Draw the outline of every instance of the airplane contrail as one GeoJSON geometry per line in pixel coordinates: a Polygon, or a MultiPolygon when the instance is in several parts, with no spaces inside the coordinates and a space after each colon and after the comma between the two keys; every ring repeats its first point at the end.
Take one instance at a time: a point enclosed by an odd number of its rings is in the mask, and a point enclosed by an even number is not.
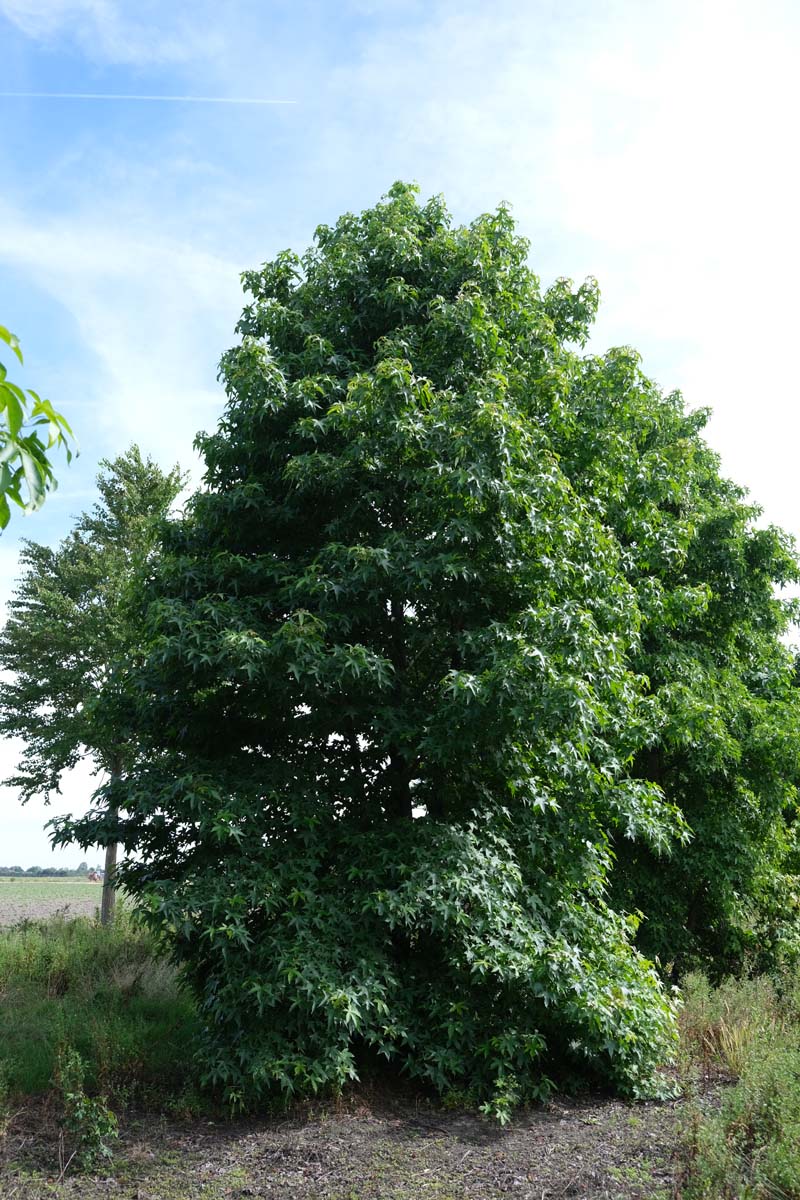
{"type": "Polygon", "coordinates": [[[298,102],[292,100],[279,100],[260,98],[238,97],[215,97],[193,96],[78,93],[0,91],[0,98],[54,99],[156,102],[250,105],[293,105],[298,102]]]}

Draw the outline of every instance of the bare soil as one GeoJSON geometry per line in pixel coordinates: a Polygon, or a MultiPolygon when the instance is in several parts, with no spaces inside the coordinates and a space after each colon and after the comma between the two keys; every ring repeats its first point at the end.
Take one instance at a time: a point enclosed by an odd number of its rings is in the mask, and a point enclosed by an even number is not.
{"type": "Polygon", "coordinates": [[[79,1197],[83,1200],[213,1200],[255,1198],[303,1200],[571,1200],[668,1200],[678,1194],[680,1101],[629,1104],[609,1097],[557,1098],[545,1106],[523,1112],[504,1129],[469,1112],[442,1110],[413,1099],[367,1098],[363,1095],[288,1116],[246,1122],[170,1121],[163,1118],[124,1119],[114,1159],[96,1176],[79,1175],[69,1167],[59,1180],[57,1124],[52,1114],[31,1107],[13,1116],[0,1150],[0,1195],[5,1200],[42,1200],[46,1197],[79,1197]]]}

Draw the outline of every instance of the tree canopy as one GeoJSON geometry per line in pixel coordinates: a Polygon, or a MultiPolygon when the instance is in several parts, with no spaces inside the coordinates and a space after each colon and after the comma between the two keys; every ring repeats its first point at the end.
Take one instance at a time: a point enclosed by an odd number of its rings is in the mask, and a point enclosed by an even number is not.
{"type": "MultiPolygon", "coordinates": [[[[135,749],[126,772],[103,790],[97,812],[62,824],[60,836],[88,844],[112,837],[139,851],[124,867],[124,883],[182,963],[204,1006],[206,1075],[242,1104],[276,1086],[288,1092],[340,1085],[378,1054],[440,1090],[465,1090],[502,1119],[518,1100],[542,1096],[556,1070],[597,1074],[633,1095],[647,1091],[674,1038],[674,1006],[653,965],[635,948],[631,893],[642,896],[641,859],[629,860],[622,908],[608,903],[612,863],[632,843],[660,863],[686,855],[688,809],[722,803],[718,784],[700,796],[689,774],[703,775],[708,725],[729,747],[732,718],[719,714],[735,677],[751,701],[744,740],[763,746],[759,779],[766,780],[783,750],[759,732],[772,704],[786,701],[785,610],[771,597],[770,582],[796,572],[792,550],[778,532],[753,532],[751,514],[698,435],[703,421],[645,379],[633,351],[582,356],[599,297],[595,282],[541,289],[507,208],[455,228],[440,198],[420,204],[414,188],[398,183],[375,208],[320,229],[304,257],[287,252],[242,278],[250,297],[220,372],[229,400],[217,431],[197,438],[206,463],[204,486],[170,528],[148,591],[147,653],[102,710],[135,749]],[[723,581],[738,570],[741,588],[727,594],[723,581]],[[729,639],[717,656],[712,644],[717,628],[729,639]]],[[[750,830],[753,855],[780,831],[791,788],[777,786],[774,771],[750,830]]]]}
{"type": "MultiPolygon", "coordinates": [[[[23,754],[15,774],[4,782],[17,790],[23,803],[35,796],[48,801],[59,789],[62,774],[88,755],[97,771],[119,775],[131,759],[131,748],[125,741],[128,730],[97,714],[98,701],[110,705],[116,669],[136,663],[143,636],[135,584],[152,569],[159,521],[163,519],[184,481],[177,467],[167,474],[133,447],[112,461],[103,460],[97,482],[100,498],[92,510],[81,515],[70,534],[55,548],[25,540],[20,556],[23,572],[8,606],[8,618],[0,636],[0,668],[11,675],[0,691],[0,733],[23,739],[23,754]]],[[[113,881],[109,876],[104,901],[105,916],[111,902],[113,881]]]]}
{"type": "Polygon", "coordinates": [[[656,783],[685,816],[693,835],[680,853],[657,857],[643,842],[615,838],[616,866],[611,878],[614,906],[647,914],[638,938],[645,950],[681,971],[700,965],[716,974],[774,961],[776,954],[797,951],[795,821],[800,733],[794,663],[787,637],[797,616],[797,602],[782,596],[782,587],[798,581],[798,564],[793,541],[781,530],[757,525],[760,509],[721,474],[719,459],[700,438],[709,411],[687,412],[679,393],[664,396],[642,371],[638,355],[628,347],[583,359],[572,374],[570,408],[574,416],[558,431],[559,464],[577,490],[594,501],[620,548],[623,572],[635,591],[642,625],[629,659],[658,710],[658,736],[636,753],[631,773],[656,783]]]}
{"type": "Polygon", "coordinates": [[[22,573],[8,606],[8,617],[0,638],[0,668],[12,674],[0,693],[0,732],[24,740],[23,755],[16,774],[5,782],[18,790],[23,802],[37,796],[48,800],[59,790],[60,776],[89,752],[100,770],[111,771],[113,762],[125,753],[119,737],[97,720],[94,701],[113,674],[116,663],[131,663],[141,639],[131,582],[139,572],[147,572],[156,540],[155,522],[164,517],[182,484],[180,470],[165,473],[134,446],[113,461],[103,460],[97,482],[100,498],[92,510],[81,515],[70,534],[54,548],[26,540],[21,551],[22,573]]]}

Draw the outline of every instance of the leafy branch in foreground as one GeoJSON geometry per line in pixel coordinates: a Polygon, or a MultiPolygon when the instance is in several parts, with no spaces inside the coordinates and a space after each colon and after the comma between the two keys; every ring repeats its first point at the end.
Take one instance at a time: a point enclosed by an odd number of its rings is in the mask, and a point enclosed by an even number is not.
{"type": "MultiPolygon", "coordinates": [[[[56,411],[49,400],[43,399],[31,389],[24,390],[8,378],[6,367],[0,362],[0,531],[8,525],[10,518],[9,499],[28,513],[42,507],[48,491],[54,490],[57,485],[48,453],[55,447],[64,449],[68,464],[72,458],[75,439],[71,428],[65,417],[56,411]]],[[[22,365],[23,357],[18,338],[4,326],[0,325],[0,339],[8,345],[22,365]]]]}

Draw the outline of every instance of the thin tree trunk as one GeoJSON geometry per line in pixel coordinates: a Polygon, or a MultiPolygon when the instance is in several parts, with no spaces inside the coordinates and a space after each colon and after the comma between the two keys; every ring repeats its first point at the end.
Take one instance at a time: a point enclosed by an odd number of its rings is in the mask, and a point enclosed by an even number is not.
{"type": "Polygon", "coordinates": [[[117,843],[109,843],[106,847],[104,876],[102,892],[101,909],[101,925],[110,925],[113,921],[116,897],[115,884],[115,874],[117,858],[117,843]]]}
{"type": "MultiPolygon", "coordinates": [[[[387,771],[390,793],[387,814],[394,820],[413,820],[413,803],[411,789],[412,772],[410,763],[397,745],[390,745],[389,750],[389,761],[387,771]]],[[[396,672],[393,690],[394,701],[401,709],[405,701],[405,690],[408,659],[405,632],[404,601],[393,596],[390,600],[390,633],[391,659],[396,672]]]]}
{"type": "MultiPolygon", "coordinates": [[[[116,882],[115,878],[117,861],[118,844],[115,842],[107,844],[106,848],[100,919],[102,925],[111,925],[113,921],[116,899],[116,882]]],[[[111,765],[111,784],[120,779],[122,771],[122,762],[117,758],[111,765]]],[[[109,816],[116,819],[119,811],[115,806],[109,809],[109,816]]]]}
{"type": "Polygon", "coordinates": [[[411,787],[412,772],[410,764],[394,745],[390,750],[390,755],[387,773],[390,783],[389,809],[391,817],[396,820],[413,820],[413,801],[411,787]]]}

